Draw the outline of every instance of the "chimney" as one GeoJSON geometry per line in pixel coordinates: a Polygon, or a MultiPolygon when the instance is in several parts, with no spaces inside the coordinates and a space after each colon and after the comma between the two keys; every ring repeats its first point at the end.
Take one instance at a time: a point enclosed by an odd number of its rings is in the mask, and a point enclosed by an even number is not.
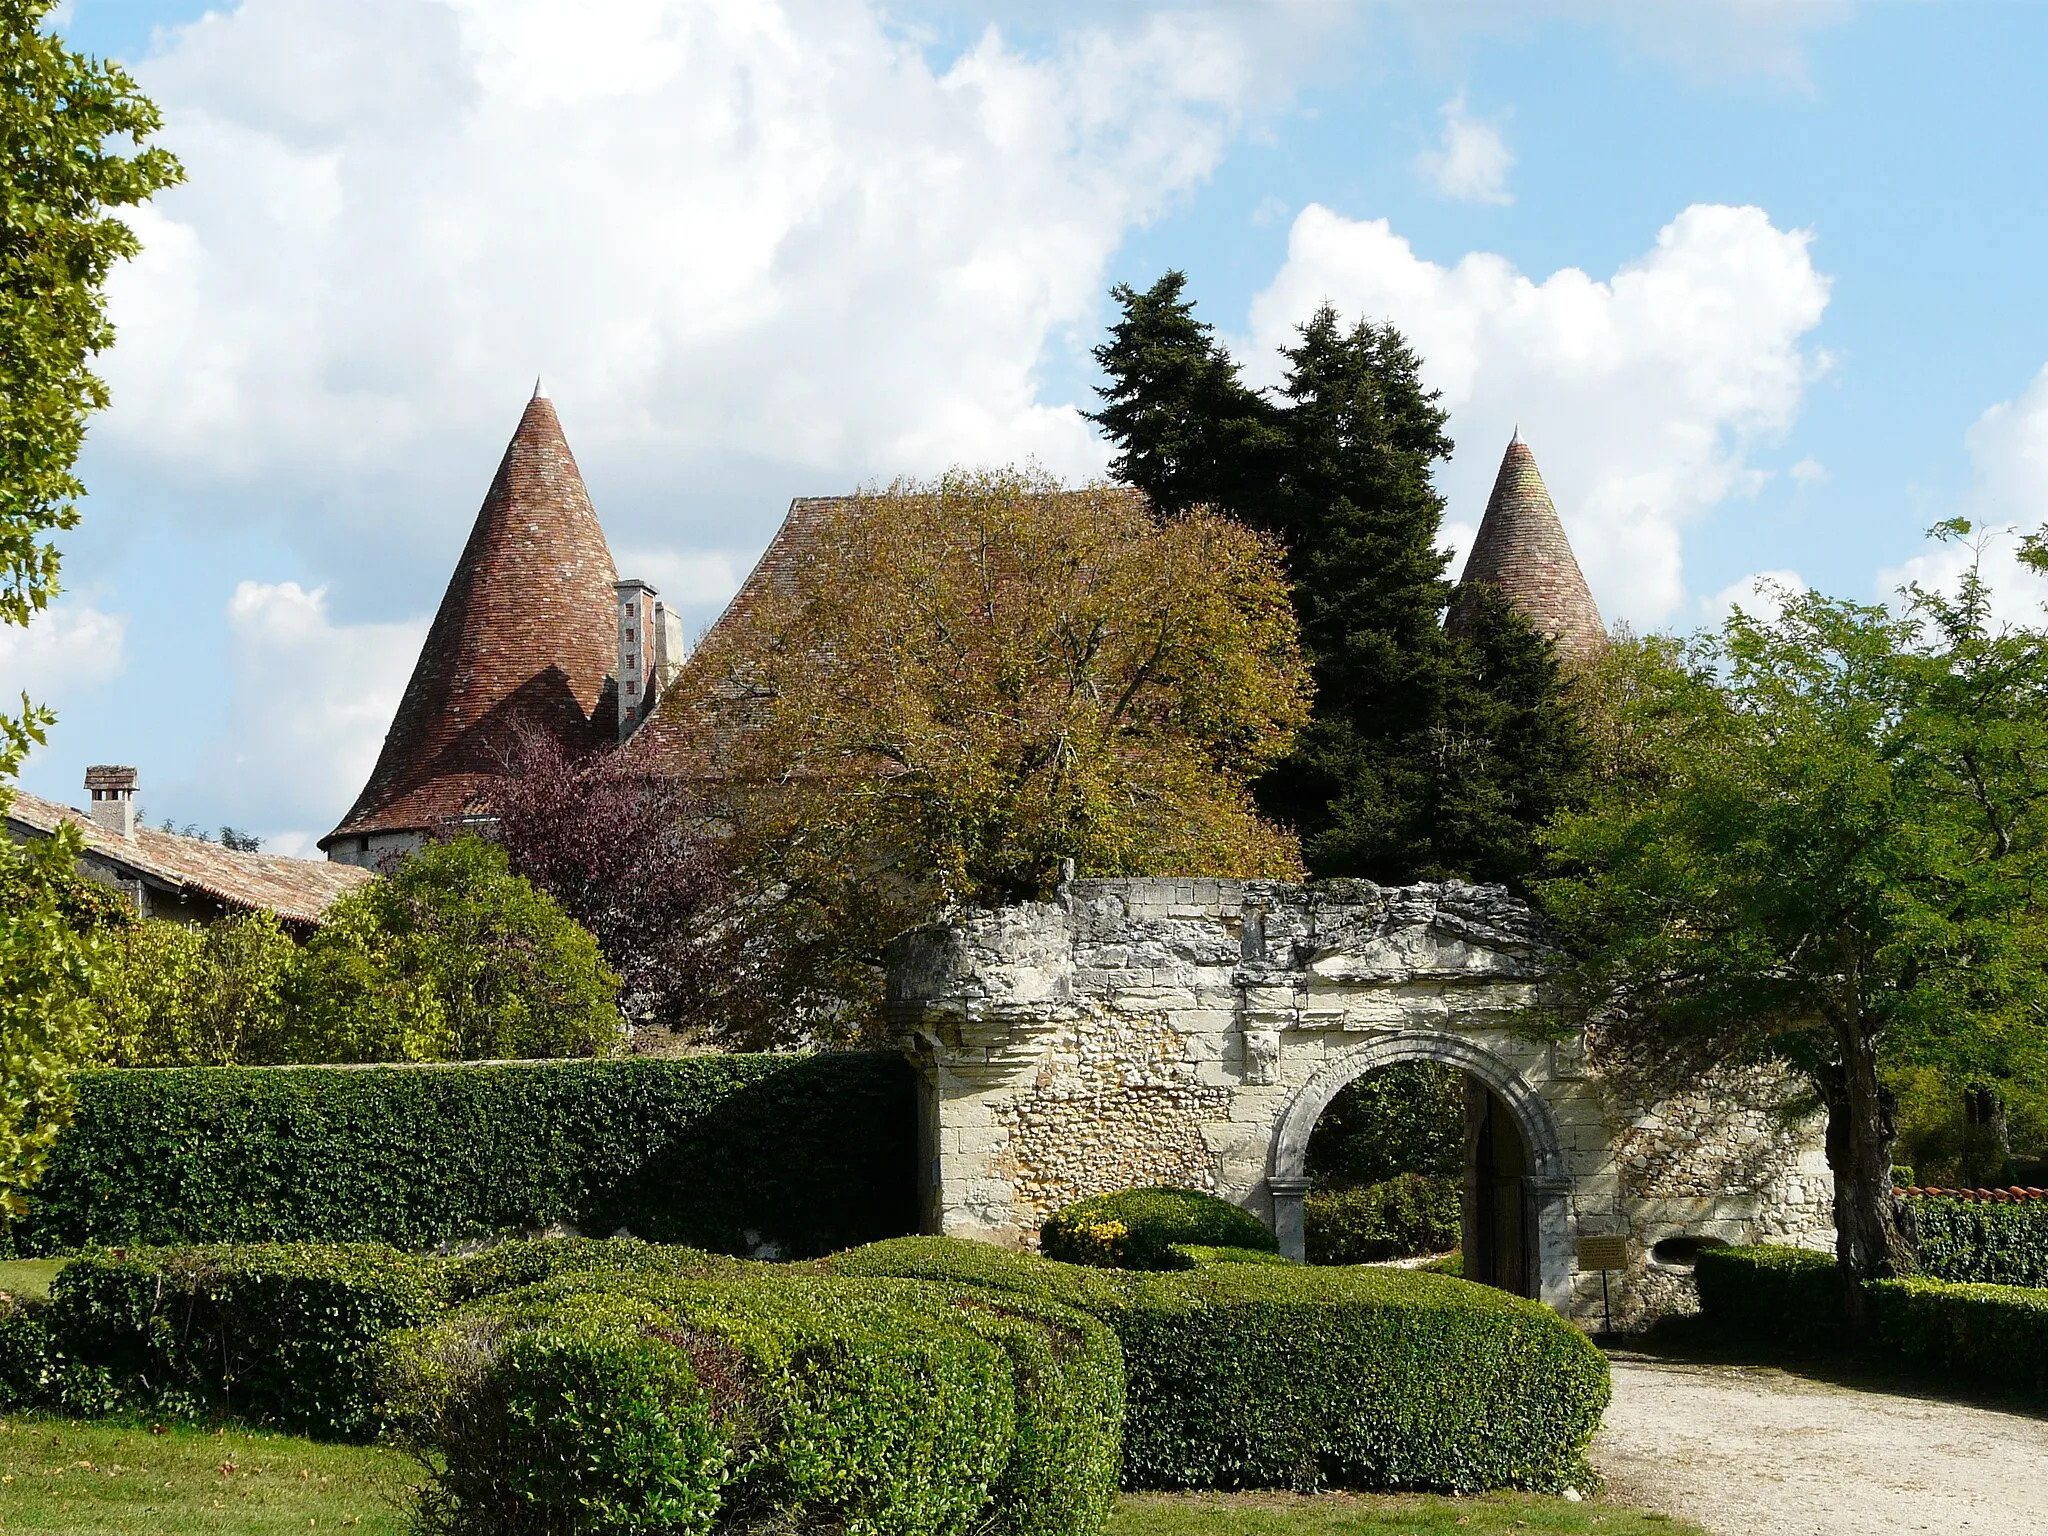
{"type": "Polygon", "coordinates": [[[681,669],[689,651],[680,616],[660,601],[656,589],[639,580],[622,580],[614,583],[618,599],[618,740],[626,741],[657,705],[660,697],[681,669]]]}
{"type": "Polygon", "coordinates": [[[653,661],[655,676],[655,703],[672,683],[688,658],[688,647],[680,614],[657,601],[655,605],[655,624],[656,648],[653,661]]]}
{"type": "Polygon", "coordinates": [[[617,658],[618,740],[623,742],[633,734],[653,702],[651,695],[660,685],[654,663],[657,649],[657,613],[660,608],[655,589],[639,580],[622,580],[614,583],[617,596],[617,658]]]}
{"type": "Polygon", "coordinates": [[[90,817],[95,826],[108,833],[133,840],[136,829],[135,796],[138,776],[137,769],[131,766],[93,765],[86,769],[85,785],[90,797],[90,817]]]}

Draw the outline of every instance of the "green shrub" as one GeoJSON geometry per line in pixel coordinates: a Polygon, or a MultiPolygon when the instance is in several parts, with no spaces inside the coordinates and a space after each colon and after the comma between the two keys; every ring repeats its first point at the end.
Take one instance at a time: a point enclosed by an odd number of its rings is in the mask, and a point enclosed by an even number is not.
{"type": "Polygon", "coordinates": [[[616,1273],[649,1273],[701,1278],[747,1272],[742,1261],[685,1247],[649,1243],[629,1238],[593,1239],[562,1237],[505,1241],[481,1252],[445,1261],[445,1287],[451,1303],[462,1304],[568,1275],[616,1273]]]}
{"type": "MultiPolygon", "coordinates": [[[[711,1283],[649,1273],[585,1271],[491,1299],[387,1345],[387,1380],[408,1424],[426,1427],[444,1462],[425,1503],[443,1529],[533,1532],[707,1528],[713,1509],[724,1528],[828,1529],[888,1536],[963,1532],[982,1524],[992,1498],[1033,1501],[1072,1497],[1053,1390],[1034,1402],[1020,1434],[1019,1399],[1058,1381],[1059,1351],[1025,1304],[968,1300],[926,1286],[761,1273],[711,1283]],[[631,1466],[656,1474],[678,1514],[668,1527],[631,1501],[641,1486],[623,1476],[631,1466]],[[631,1389],[617,1414],[584,1397],[614,1379],[631,1389]],[[607,1438],[622,1436],[630,1454],[618,1457],[607,1438]],[[523,1458],[504,1448],[507,1437],[524,1446],[523,1458]]],[[[1099,1530],[1107,1491],[1093,1521],[1062,1508],[1035,1524],[994,1522],[1000,1530],[1040,1532],[1099,1530]]]]}
{"type": "Polygon", "coordinates": [[[1182,1244],[1174,1244],[1172,1253],[1188,1262],[1178,1267],[1195,1267],[1203,1264],[1230,1263],[1288,1266],[1293,1262],[1274,1250],[1182,1244]]]}
{"type": "Polygon", "coordinates": [[[1041,1246],[1048,1257],[1067,1262],[1137,1270],[1185,1269],[1192,1261],[1173,1251],[1177,1245],[1277,1250],[1276,1238],[1256,1216],[1228,1202],[1201,1192],[1162,1186],[1102,1195],[1075,1202],[1054,1213],[1041,1227],[1041,1246]]]}
{"type": "Polygon", "coordinates": [[[1464,1073],[1453,1066],[1429,1061],[1408,1061],[1378,1069],[1352,1081],[1333,1098],[1316,1121],[1307,1151],[1307,1171],[1318,1186],[1335,1188],[1378,1184],[1409,1171],[1426,1176],[1458,1178],[1464,1167],[1464,1073]]]}
{"type": "Polygon", "coordinates": [[[606,964],[596,940],[553,899],[510,870],[505,849],[467,833],[408,855],[388,874],[336,900],[292,966],[284,990],[295,1062],[372,1062],[550,1058],[609,1054],[624,1044],[617,977],[606,964]]]}
{"type": "Polygon", "coordinates": [[[1881,1341],[1908,1359],[1946,1373],[2037,1389],[2048,1388],[2048,1290],[1984,1284],[1952,1284],[1932,1278],[1875,1281],[1867,1285],[1875,1331],[1881,1341]]]}
{"type": "Polygon", "coordinates": [[[102,1063],[121,1067],[203,1065],[297,1059],[283,990],[299,949],[273,912],[233,913],[201,926],[154,918],[139,919],[112,936],[106,948],[106,966],[92,989],[92,1004],[104,1036],[102,1063]]]}
{"type": "Polygon", "coordinates": [[[419,1528],[428,1533],[697,1533],[708,1532],[721,1503],[731,1434],[713,1423],[714,1404],[687,1350],[674,1343],[670,1318],[648,1304],[588,1296],[559,1307],[548,1324],[498,1339],[473,1331],[480,1319],[441,1326],[432,1333],[441,1355],[431,1361],[417,1343],[428,1335],[396,1334],[384,1347],[411,1369],[387,1365],[386,1388],[407,1405],[409,1425],[430,1434],[438,1454],[415,1505],[419,1528]]]}
{"type": "Polygon", "coordinates": [[[1784,1246],[1763,1245],[1747,1247],[1703,1248],[1696,1257],[1694,1272],[1702,1314],[1712,1323],[1743,1335],[1802,1345],[1829,1342],[1839,1334],[1843,1320],[1843,1284],[1834,1255],[1814,1250],[1784,1246]]]}
{"type": "Polygon", "coordinates": [[[386,1332],[419,1325],[438,1313],[444,1296],[440,1265],[377,1245],[259,1245],[90,1253],[74,1261],[56,1278],[45,1320],[49,1341],[47,1392],[73,1411],[99,1411],[113,1403],[218,1410],[322,1436],[358,1438],[374,1430],[378,1412],[374,1354],[386,1332]],[[104,1400],[80,1401],[89,1392],[104,1400]]]}
{"type": "Polygon", "coordinates": [[[1307,1261],[1321,1265],[1356,1264],[1442,1253],[1458,1245],[1461,1231],[1462,1182],[1459,1178],[1406,1173],[1376,1184],[1346,1189],[1312,1190],[1303,1203],[1307,1261]]]}
{"type": "Polygon", "coordinates": [[[722,1251],[810,1255],[907,1231],[914,1225],[915,1122],[911,1073],[899,1055],[710,1056],[681,1059],[361,1068],[211,1068],[84,1072],[75,1077],[79,1109],[12,1239],[17,1253],[57,1253],[97,1244],[283,1241],[383,1241],[407,1249],[558,1224],[722,1251]]]}
{"type": "Polygon", "coordinates": [[[2031,1200],[2006,1203],[1915,1196],[1908,1200],[1919,1230],[1921,1267],[1927,1275],[1943,1281],[2027,1287],[2048,1287],[2048,1201],[2031,1200]]]}
{"type": "Polygon", "coordinates": [[[887,1274],[1022,1293],[1091,1311],[1113,1327],[1123,1348],[1127,1380],[1122,1481],[1125,1487],[1561,1488],[1587,1480],[1585,1453],[1609,1394],[1606,1362],[1583,1335],[1539,1304],[1445,1277],[1390,1271],[1217,1264],[1175,1273],[1112,1273],[945,1239],[916,1238],[877,1244],[824,1261],[836,1274],[887,1274]]]}

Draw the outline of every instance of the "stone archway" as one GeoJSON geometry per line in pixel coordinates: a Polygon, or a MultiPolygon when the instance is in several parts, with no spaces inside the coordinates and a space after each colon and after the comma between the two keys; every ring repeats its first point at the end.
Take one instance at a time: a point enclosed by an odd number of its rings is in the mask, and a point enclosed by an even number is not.
{"type": "Polygon", "coordinates": [[[1391,1031],[1322,1064],[1293,1095],[1277,1122],[1270,1151],[1267,1183],[1272,1203],[1274,1229],[1284,1255],[1299,1261],[1305,1257],[1303,1206],[1311,1182],[1305,1169],[1309,1143],[1317,1121],[1336,1095],[1352,1082],[1376,1070],[1409,1061],[1429,1061],[1458,1068],[1505,1109],[1520,1139],[1525,1170],[1520,1176],[1526,1220],[1517,1225],[1528,1248],[1528,1271],[1534,1276],[1536,1297],[1561,1307],[1570,1295],[1571,1258],[1569,1197],[1571,1189],[1562,1137],[1551,1107],[1517,1070],[1492,1052],[1462,1036],[1422,1030],[1391,1031]]]}
{"type": "Polygon", "coordinates": [[[1545,1040],[1519,1026],[1537,1000],[1552,957],[1537,915],[1503,889],[1450,884],[1384,888],[1350,880],[1313,888],[1267,881],[1070,880],[1054,902],[959,914],[900,936],[890,948],[887,1006],[892,1030],[920,1077],[922,1228],[1028,1249],[1051,1211],[1084,1196],[1160,1184],[1210,1191],[1272,1222],[1290,1252],[1300,1253],[1307,1142],[1317,1118],[1343,1085],[1378,1067],[1416,1059],[1444,1062],[1467,1074],[1468,1197],[1475,1269],[1589,1324],[1603,1320],[1610,1287],[1623,1320],[1686,1303],[1690,1279],[1657,1268],[1654,1245],[1673,1236],[1725,1241],[1828,1241],[1830,1185],[1816,1123],[1785,1128],[1768,1084],[1725,1083],[1642,1103],[1588,1060],[1582,1036],[1545,1040]],[[1579,1268],[1580,1244],[1591,1237],[1616,1268],[1579,1268]]]}

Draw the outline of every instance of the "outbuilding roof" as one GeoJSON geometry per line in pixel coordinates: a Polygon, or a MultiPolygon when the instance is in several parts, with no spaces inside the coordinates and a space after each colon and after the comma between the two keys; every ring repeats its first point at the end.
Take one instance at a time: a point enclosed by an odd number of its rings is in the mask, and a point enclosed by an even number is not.
{"type": "Polygon", "coordinates": [[[461,815],[500,763],[514,720],[546,730],[579,751],[615,740],[616,570],[588,494],[550,399],[537,388],[513,435],[438,609],[369,781],[342,823],[320,843],[324,850],[341,837],[386,832],[430,832],[461,815]]]}
{"type": "Polygon", "coordinates": [[[66,822],[80,830],[90,860],[114,867],[127,878],[145,880],[182,897],[193,893],[238,910],[268,909],[289,922],[318,923],[331,902],[375,877],[371,871],[350,865],[235,850],[204,840],[138,826],[132,840],[99,827],[87,812],[15,790],[5,816],[15,833],[48,836],[66,822]]]}

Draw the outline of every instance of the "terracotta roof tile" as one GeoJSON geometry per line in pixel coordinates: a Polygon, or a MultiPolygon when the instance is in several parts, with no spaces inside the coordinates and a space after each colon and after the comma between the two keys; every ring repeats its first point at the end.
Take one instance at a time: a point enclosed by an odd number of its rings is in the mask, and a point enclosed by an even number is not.
{"type": "Polygon", "coordinates": [[[86,812],[16,790],[5,817],[26,831],[48,835],[66,821],[79,828],[90,853],[180,890],[199,893],[241,910],[266,909],[289,921],[317,923],[333,900],[375,877],[371,871],[348,865],[269,854],[240,852],[208,841],[140,827],[132,840],[98,827],[86,812]]]}
{"type": "Polygon", "coordinates": [[[657,771],[696,778],[721,772],[733,741],[758,722],[759,705],[731,666],[732,651],[745,640],[751,616],[764,592],[787,588],[799,563],[817,551],[820,532],[831,518],[856,500],[851,497],[794,498],[783,522],[742,585],[691,654],[676,682],[668,689],[653,715],[628,742],[629,759],[657,771]]]}
{"type": "Polygon", "coordinates": [[[1455,635],[1466,631],[1474,619],[1472,599],[1463,589],[1482,582],[1495,584],[1510,603],[1554,640],[1562,657],[1581,662],[1598,653],[1607,642],[1606,630],[1529,447],[1516,436],[1505,453],[1483,519],[1446,618],[1446,630],[1455,635]]]}
{"type": "Polygon", "coordinates": [[[617,654],[613,560],[552,403],[537,391],[509,444],[437,612],[370,779],[349,814],[321,843],[372,832],[428,831],[461,814],[493,771],[514,717],[548,729],[570,746],[599,747],[616,739],[615,700],[610,681],[617,654]]]}

